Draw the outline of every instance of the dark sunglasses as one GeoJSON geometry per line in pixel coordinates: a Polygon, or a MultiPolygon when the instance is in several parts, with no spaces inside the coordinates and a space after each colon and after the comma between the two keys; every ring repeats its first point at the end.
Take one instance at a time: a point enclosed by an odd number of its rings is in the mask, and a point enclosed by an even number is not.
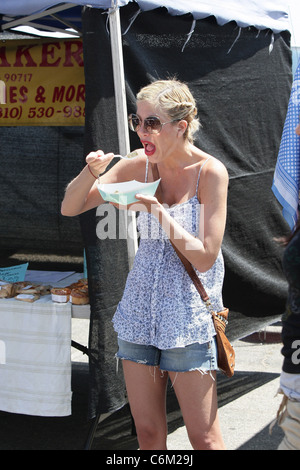
{"type": "Polygon", "coordinates": [[[162,123],[159,118],[160,117],[155,116],[151,116],[147,118],[143,121],[139,118],[139,116],[135,114],[131,114],[128,118],[129,126],[130,129],[135,132],[138,132],[144,122],[144,127],[148,133],[152,134],[156,134],[161,132],[162,128],[165,124],[177,121],[179,120],[173,120],[162,123]]]}

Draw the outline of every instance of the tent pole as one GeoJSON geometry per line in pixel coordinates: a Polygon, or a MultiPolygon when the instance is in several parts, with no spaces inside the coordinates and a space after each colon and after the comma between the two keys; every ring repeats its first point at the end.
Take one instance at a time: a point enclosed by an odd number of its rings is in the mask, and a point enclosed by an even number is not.
{"type": "Polygon", "coordinates": [[[89,430],[88,436],[85,445],[84,450],[91,450],[93,442],[98,425],[100,420],[101,414],[102,413],[98,413],[95,418],[94,418],[89,430]]]}
{"type": "MultiPolygon", "coordinates": [[[[127,117],[127,107],[124,69],[123,52],[122,48],[120,16],[119,8],[115,7],[109,10],[109,17],[112,59],[116,103],[117,125],[118,133],[119,151],[121,155],[125,155],[130,152],[130,144],[127,117]]],[[[127,215],[127,242],[129,265],[131,267],[137,248],[137,240],[136,217],[135,212],[124,212],[126,218],[127,215]]]]}
{"type": "Polygon", "coordinates": [[[109,10],[110,36],[111,43],[112,59],[116,105],[118,130],[119,148],[122,155],[130,152],[130,146],[127,119],[127,108],[126,97],[125,82],[124,69],[123,54],[121,36],[120,14],[118,8],[109,10]]]}

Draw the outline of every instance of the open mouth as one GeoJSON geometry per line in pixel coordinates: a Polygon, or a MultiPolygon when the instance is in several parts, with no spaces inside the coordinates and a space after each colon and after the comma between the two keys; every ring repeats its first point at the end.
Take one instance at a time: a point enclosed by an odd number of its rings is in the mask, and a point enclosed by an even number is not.
{"type": "Polygon", "coordinates": [[[146,155],[149,156],[153,155],[155,153],[156,149],[155,145],[150,142],[144,141],[142,141],[142,143],[144,147],[146,155]]]}

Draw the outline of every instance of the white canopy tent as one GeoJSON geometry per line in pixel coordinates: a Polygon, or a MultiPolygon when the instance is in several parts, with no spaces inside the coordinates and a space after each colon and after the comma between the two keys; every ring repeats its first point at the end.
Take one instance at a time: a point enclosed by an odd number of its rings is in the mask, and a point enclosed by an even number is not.
{"type": "MultiPolygon", "coordinates": [[[[204,0],[162,0],[136,0],[141,10],[145,11],[157,8],[162,6],[166,7],[171,15],[179,15],[191,13],[195,19],[202,19],[212,15],[216,17],[218,24],[223,25],[230,21],[235,20],[239,27],[254,26],[258,29],[263,29],[270,28],[275,32],[279,32],[287,28],[288,18],[288,5],[287,1],[281,0],[227,0],[225,9],[223,0],[216,0],[212,1],[204,0]]],[[[49,8],[55,7],[55,5],[61,5],[60,0],[29,0],[25,2],[21,0],[2,0],[0,9],[0,13],[14,17],[18,16],[37,15],[49,8]]],[[[121,7],[131,2],[133,0],[74,0],[71,5],[84,5],[104,9],[121,7]]]]}
{"type": "MultiPolygon", "coordinates": [[[[188,2],[183,0],[176,2],[170,0],[161,2],[147,1],[138,1],[141,8],[146,9],[162,6],[166,6],[171,14],[193,13],[195,18],[203,18],[214,14],[219,24],[224,24],[234,18],[240,26],[244,26],[241,19],[246,17],[245,25],[260,25],[264,28],[269,27],[275,31],[282,28],[289,29],[291,33],[291,44],[293,48],[300,47],[300,4],[298,0],[280,0],[278,8],[272,1],[272,8],[268,10],[264,5],[271,2],[253,2],[232,0],[226,4],[226,12],[220,1],[206,2],[195,0],[188,2]],[[283,11],[277,15],[273,13],[281,10],[283,4],[283,11]]],[[[102,8],[111,8],[111,0],[95,1],[86,1],[75,0],[71,3],[64,3],[47,1],[30,1],[25,4],[19,0],[1,0],[0,13],[4,15],[2,29],[15,28],[44,36],[70,35],[76,32],[80,35],[76,24],[62,19],[62,27],[53,27],[49,25],[38,25],[39,18],[51,15],[58,18],[62,11],[73,9],[77,5],[87,5],[102,8]]],[[[122,6],[134,0],[119,0],[118,6],[122,6]]]]}

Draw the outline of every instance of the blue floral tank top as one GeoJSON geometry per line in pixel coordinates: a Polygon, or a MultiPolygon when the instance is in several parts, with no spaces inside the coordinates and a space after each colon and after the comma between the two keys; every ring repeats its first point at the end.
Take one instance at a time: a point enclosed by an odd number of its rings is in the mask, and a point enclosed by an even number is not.
{"type": "MultiPolygon", "coordinates": [[[[140,236],[140,242],[131,271],[128,276],[123,296],[113,318],[114,327],[120,338],[129,342],[146,345],[151,345],[161,349],[166,349],[185,346],[196,342],[203,343],[210,341],[215,334],[212,318],[178,256],[174,250],[167,235],[164,231],[156,218],[152,214],[141,212],[138,217],[137,225],[140,236]]],[[[198,187],[202,165],[199,172],[195,195],[186,202],[167,208],[170,215],[186,230],[194,236],[199,236],[199,226],[201,205],[197,197],[198,187]]],[[[221,249],[214,264],[207,272],[201,274],[196,270],[211,300],[214,309],[218,311],[223,308],[222,291],[224,276],[224,263],[221,249]]],[[[147,161],[146,178],[147,182],[148,163],[147,161]]]]}

